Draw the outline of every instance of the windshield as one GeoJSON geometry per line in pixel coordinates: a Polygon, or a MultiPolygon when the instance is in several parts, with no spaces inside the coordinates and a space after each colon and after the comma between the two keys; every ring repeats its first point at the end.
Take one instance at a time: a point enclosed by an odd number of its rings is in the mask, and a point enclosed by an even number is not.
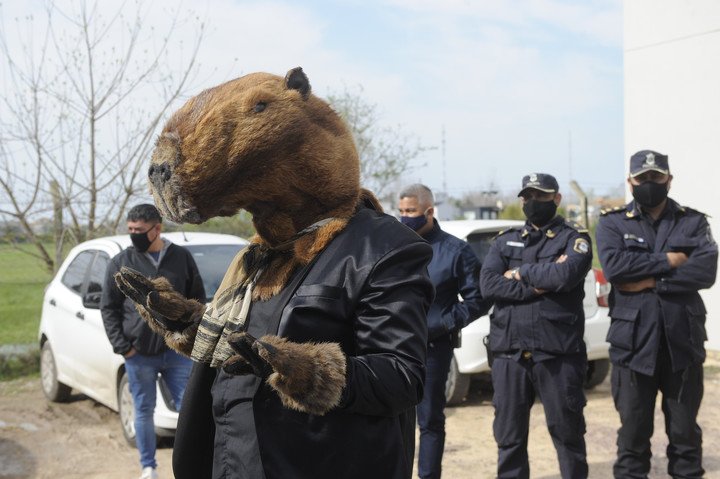
{"type": "Polygon", "coordinates": [[[213,298],[232,260],[244,245],[238,244],[225,245],[217,244],[211,245],[190,245],[184,246],[192,255],[198,267],[204,285],[207,301],[210,302],[213,298]]]}
{"type": "Polygon", "coordinates": [[[497,232],[486,232],[482,233],[473,233],[468,236],[467,241],[478,258],[481,264],[483,263],[485,258],[489,251],[495,236],[497,235],[497,232]]]}

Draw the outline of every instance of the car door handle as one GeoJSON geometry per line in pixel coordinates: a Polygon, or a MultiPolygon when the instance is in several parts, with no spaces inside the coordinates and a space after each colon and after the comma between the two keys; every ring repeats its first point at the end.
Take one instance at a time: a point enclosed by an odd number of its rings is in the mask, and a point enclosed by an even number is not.
{"type": "Polygon", "coordinates": [[[82,320],[84,320],[85,319],[84,314],[80,311],[79,310],[76,314],[76,317],[82,320]]]}
{"type": "Polygon", "coordinates": [[[53,306],[56,306],[56,301],[54,299],[50,299],[49,304],[53,306]]]}

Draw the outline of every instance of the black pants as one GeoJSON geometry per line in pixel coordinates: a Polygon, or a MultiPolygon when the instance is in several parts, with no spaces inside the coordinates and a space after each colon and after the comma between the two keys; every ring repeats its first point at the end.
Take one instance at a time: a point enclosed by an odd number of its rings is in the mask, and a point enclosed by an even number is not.
{"type": "Polygon", "coordinates": [[[421,479],[439,479],[441,475],[441,469],[445,438],[445,418],[444,409],[446,404],[445,389],[449,368],[453,353],[453,348],[450,335],[430,342],[428,346],[426,360],[426,374],[423,399],[417,407],[417,419],[420,432],[418,454],[418,474],[421,479]]]}
{"type": "Polygon", "coordinates": [[[587,365],[584,355],[559,356],[539,362],[523,359],[517,360],[496,355],[492,368],[495,414],[493,429],[498,448],[498,478],[528,479],[530,475],[528,456],[527,452],[530,410],[537,394],[543,403],[548,429],[556,449],[562,478],[579,479],[587,478],[588,470],[584,437],[585,425],[583,411],[586,401],[582,385],[587,365]]]}
{"type": "Polygon", "coordinates": [[[650,469],[651,443],[656,396],[659,389],[662,393],[662,409],[665,419],[665,428],[669,441],[666,453],[668,458],[668,474],[674,478],[702,478],[704,473],[702,466],[702,432],[696,420],[703,394],[703,364],[695,364],[682,371],[673,372],[668,352],[663,346],[658,356],[655,374],[651,377],[614,364],[611,378],[613,398],[621,420],[617,443],[618,451],[613,470],[615,478],[646,478],[650,469]]]}

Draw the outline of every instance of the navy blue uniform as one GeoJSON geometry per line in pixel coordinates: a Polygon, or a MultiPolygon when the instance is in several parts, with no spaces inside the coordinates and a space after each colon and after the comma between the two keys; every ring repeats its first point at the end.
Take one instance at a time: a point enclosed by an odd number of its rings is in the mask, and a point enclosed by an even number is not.
{"type": "Polygon", "coordinates": [[[614,468],[616,477],[646,477],[650,467],[650,439],[652,435],[654,406],[658,389],[663,393],[662,405],[669,441],[667,452],[669,461],[668,472],[674,477],[690,478],[703,477],[701,444],[702,435],[696,419],[703,392],[702,365],[705,358],[704,342],[707,338],[704,326],[706,311],[698,290],[710,287],[715,282],[718,254],[717,244],[713,241],[705,215],[668,199],[666,208],[657,220],[643,214],[635,202],[603,213],[597,228],[598,251],[606,278],[614,285],[635,282],[651,277],[656,278],[656,288],[633,293],[620,291],[613,286],[610,298],[610,315],[612,320],[607,339],[610,344],[610,358],[613,364],[612,382],[613,396],[622,424],[618,432],[618,455],[614,468]],[[676,268],[671,268],[666,252],[683,252],[689,256],[687,262],[676,268]]]}
{"type": "Polygon", "coordinates": [[[586,348],[583,340],[584,328],[584,279],[591,266],[592,252],[590,239],[585,230],[557,216],[539,230],[528,224],[502,232],[495,240],[483,264],[481,276],[481,287],[484,297],[495,302],[490,329],[490,347],[495,357],[492,369],[495,408],[494,433],[499,450],[498,478],[529,478],[527,447],[530,409],[537,394],[543,403],[549,430],[557,451],[562,477],[574,479],[588,477],[584,437],[585,425],[583,414],[585,398],[582,386],[587,365],[586,348]],[[520,280],[504,278],[504,272],[519,267],[520,280]],[[564,261],[557,262],[562,255],[568,256],[564,261]]]}
{"type": "Polygon", "coordinates": [[[480,264],[475,254],[467,243],[443,231],[434,219],[433,229],[423,236],[433,248],[433,257],[428,266],[428,272],[432,283],[435,288],[435,297],[427,314],[428,334],[428,346],[426,360],[426,373],[423,399],[417,408],[417,416],[420,435],[418,461],[418,472],[420,479],[440,478],[445,438],[445,420],[444,409],[446,404],[445,387],[453,351],[452,336],[472,321],[487,313],[490,304],[484,302],[480,292],[479,279],[480,264]],[[458,300],[458,295],[462,297],[462,301],[458,300]]]}

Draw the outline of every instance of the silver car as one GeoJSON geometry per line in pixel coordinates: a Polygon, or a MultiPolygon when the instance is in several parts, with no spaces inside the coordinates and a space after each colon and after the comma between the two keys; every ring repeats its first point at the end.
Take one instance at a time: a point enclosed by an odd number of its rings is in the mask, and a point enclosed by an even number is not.
{"type": "MultiPolygon", "coordinates": [[[[591,388],[601,383],[608,374],[610,362],[608,352],[609,345],[605,340],[610,322],[607,299],[611,287],[599,269],[591,269],[585,279],[585,296],[584,300],[585,324],[585,340],[588,357],[588,370],[585,384],[585,388],[591,388]]],[[[467,394],[472,376],[490,371],[483,339],[490,332],[489,314],[475,320],[462,330],[461,347],[455,349],[446,386],[446,397],[450,406],[461,403],[467,394]]],[[[523,225],[524,221],[512,220],[462,220],[460,221],[443,221],[440,225],[443,230],[468,242],[482,264],[489,250],[494,237],[500,232],[508,228],[523,225]]]]}

